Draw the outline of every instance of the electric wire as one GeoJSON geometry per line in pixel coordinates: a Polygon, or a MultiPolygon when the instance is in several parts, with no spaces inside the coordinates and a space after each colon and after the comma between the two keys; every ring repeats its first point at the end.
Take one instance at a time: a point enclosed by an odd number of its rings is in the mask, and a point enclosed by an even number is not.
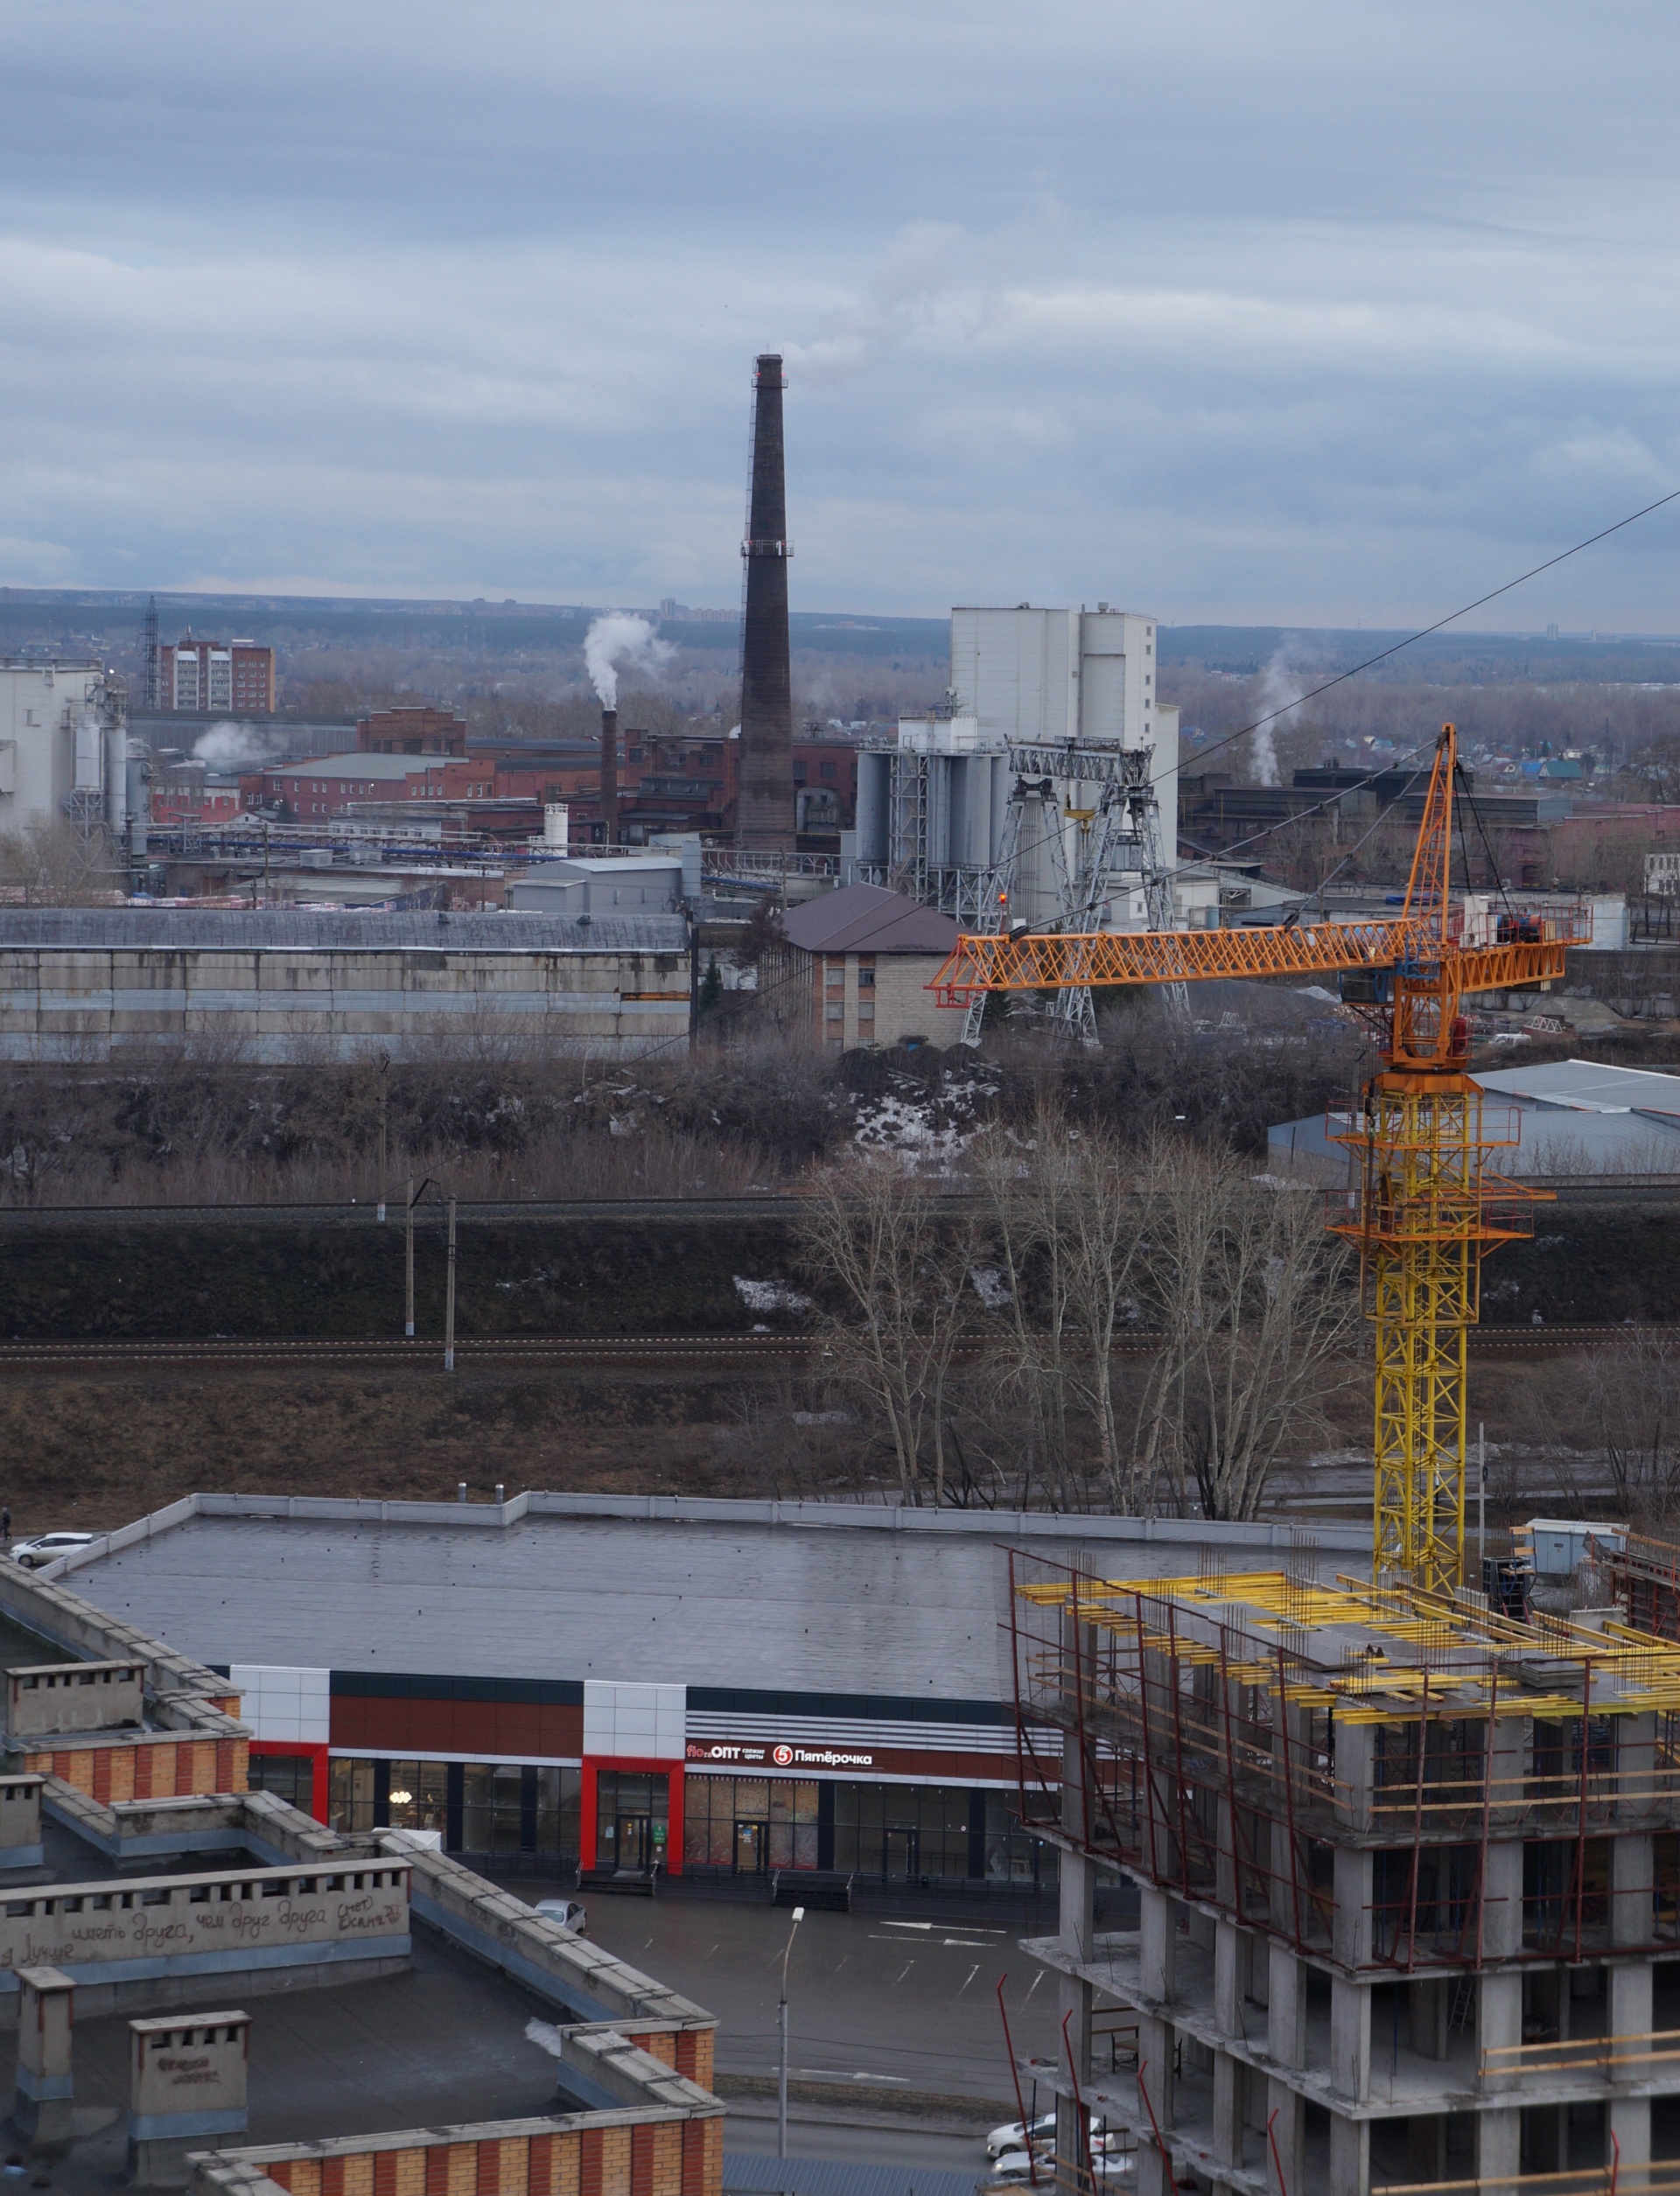
{"type": "Polygon", "coordinates": [[[1312,688],[1292,702],[1264,715],[1196,753],[1199,761],[1301,707],[1306,703],[1357,676],[1538,576],[1679,499],[1680,488],[1669,493],[1488,592],[1312,688]]]}

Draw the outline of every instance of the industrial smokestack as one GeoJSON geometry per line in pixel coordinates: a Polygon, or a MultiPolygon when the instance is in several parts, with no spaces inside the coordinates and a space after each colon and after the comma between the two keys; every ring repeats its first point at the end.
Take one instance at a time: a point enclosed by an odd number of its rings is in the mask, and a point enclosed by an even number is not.
{"type": "Polygon", "coordinates": [[[793,550],[787,535],[781,362],[780,354],[762,354],[756,361],[752,472],[747,536],[742,546],[746,569],[740,750],[738,759],[736,843],[742,849],[792,850],[794,845],[794,802],[792,776],[792,719],[787,562],[793,550]]]}
{"type": "Polygon", "coordinates": [[[602,825],[602,843],[606,845],[616,845],[618,831],[618,711],[612,708],[606,708],[602,713],[600,780],[600,808],[602,825]]]}

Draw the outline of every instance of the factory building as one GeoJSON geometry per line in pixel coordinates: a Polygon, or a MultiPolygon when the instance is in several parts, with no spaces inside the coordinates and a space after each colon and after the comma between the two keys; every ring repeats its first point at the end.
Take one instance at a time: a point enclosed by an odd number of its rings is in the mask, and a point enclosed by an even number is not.
{"type": "Polygon", "coordinates": [[[149,1048],[205,1046],[262,1064],[331,1059],[429,1057],[494,1043],[626,1057],[686,1039],[690,1024],[690,966],[687,926],[679,915],[642,914],[573,920],[542,914],[131,909],[0,909],[0,1060],[103,1061],[142,1058],[149,1048]]]}
{"type": "Polygon", "coordinates": [[[115,837],[127,833],[131,817],[138,820],[143,838],[147,804],[144,750],[129,738],[124,688],[97,662],[0,661],[0,837],[68,819],[89,826],[103,823],[115,837]]]}
{"type": "MultiPolygon", "coordinates": [[[[1274,1562],[1292,1545],[1286,1527],[904,1509],[867,1505],[530,1493],[490,1506],[197,1495],[94,1544],[47,1576],[216,1664],[234,1668],[253,1731],[254,1776],[359,1832],[387,1823],[438,1830],[448,1850],[575,1858],[751,1886],[778,1869],[832,1873],[886,1886],[992,1886],[1018,1895],[1043,1880],[1048,1848],[1015,1826],[1019,1767],[1009,1675],[1002,1539],[1070,1559],[1074,1545],[1098,1547],[1135,1569],[1179,1568],[1208,1543],[1274,1562]]],[[[1325,1577],[1367,1546],[1368,1534],[1328,1527],[1316,1534],[1325,1577]]]]}
{"type": "MultiPolygon", "coordinates": [[[[902,720],[895,745],[859,756],[855,843],[843,843],[860,879],[891,885],[969,925],[993,928],[1004,892],[1009,918],[1038,925],[1074,919],[1093,928],[1146,927],[1152,920],[1146,877],[1175,866],[1179,712],[1158,699],[1155,620],[1101,605],[1096,610],[956,608],[951,614],[951,684],[948,706],[928,717],[902,720]]],[[[1184,909],[1156,909],[1164,920],[1185,920],[1184,909]]]]}

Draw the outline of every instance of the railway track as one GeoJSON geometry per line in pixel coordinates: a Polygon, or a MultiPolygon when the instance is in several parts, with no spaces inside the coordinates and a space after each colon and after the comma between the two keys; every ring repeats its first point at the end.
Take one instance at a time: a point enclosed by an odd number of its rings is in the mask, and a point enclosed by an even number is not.
{"type": "MultiPolygon", "coordinates": [[[[0,1344],[0,1371],[32,1372],[79,1367],[298,1364],[439,1367],[444,1346],[438,1338],[213,1338],[189,1339],[14,1340],[0,1344]]],[[[811,1364],[819,1357],[819,1346],[809,1338],[795,1334],[714,1334],[457,1338],[455,1355],[458,1369],[525,1366],[625,1367],[678,1369],[729,1363],[744,1365],[811,1364]]],[[[1470,1352],[1478,1358],[1565,1356],[1599,1346],[1629,1329],[1610,1325],[1494,1326],[1470,1329],[1470,1352]]],[[[1116,1355],[1143,1356],[1153,1353],[1154,1338],[1138,1334],[1118,1343],[1116,1355]]],[[[976,1335],[962,1353],[974,1355],[991,1346],[991,1338],[976,1335]]],[[[1648,1326],[1633,1332],[1659,1336],[1673,1330],[1648,1326]]]]}

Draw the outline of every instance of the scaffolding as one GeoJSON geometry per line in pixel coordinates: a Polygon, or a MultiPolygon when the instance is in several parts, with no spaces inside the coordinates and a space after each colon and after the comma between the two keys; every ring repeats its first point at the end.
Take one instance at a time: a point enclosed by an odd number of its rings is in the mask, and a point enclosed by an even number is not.
{"type": "Polygon", "coordinates": [[[1653,2008],[1655,1963],[1680,1956],[1680,1646],[1602,1613],[1516,1621],[1472,1593],[1442,1594],[1319,1577],[1308,1550],[1281,1570],[1116,1580],[1018,1554],[1009,1557],[1009,1647],[1015,1675],[1022,1822],[1063,1851],[1061,1931],[1032,1949],[1063,1976],[1063,2008],[1088,2042],[1078,2075],[1090,2102],[1137,2138],[1140,2196],[1164,2196],[1185,2170],[1213,2188],[1279,2196],[1322,2174],[1333,2196],[1450,2179],[1449,2150],[1473,2154],[1476,2186],[1539,2186],[1550,2172],[1649,2168],[1651,2098],[1680,2095],[1680,1987],[1653,2008]],[[1138,2067],[1129,2078],[1093,2070],[1088,2044],[1096,1998],[1138,2018],[1138,2067]],[[1138,1931],[1096,1936],[1092,1886],[1097,1868],[1131,1879],[1141,1900],[1138,1931]]]}

